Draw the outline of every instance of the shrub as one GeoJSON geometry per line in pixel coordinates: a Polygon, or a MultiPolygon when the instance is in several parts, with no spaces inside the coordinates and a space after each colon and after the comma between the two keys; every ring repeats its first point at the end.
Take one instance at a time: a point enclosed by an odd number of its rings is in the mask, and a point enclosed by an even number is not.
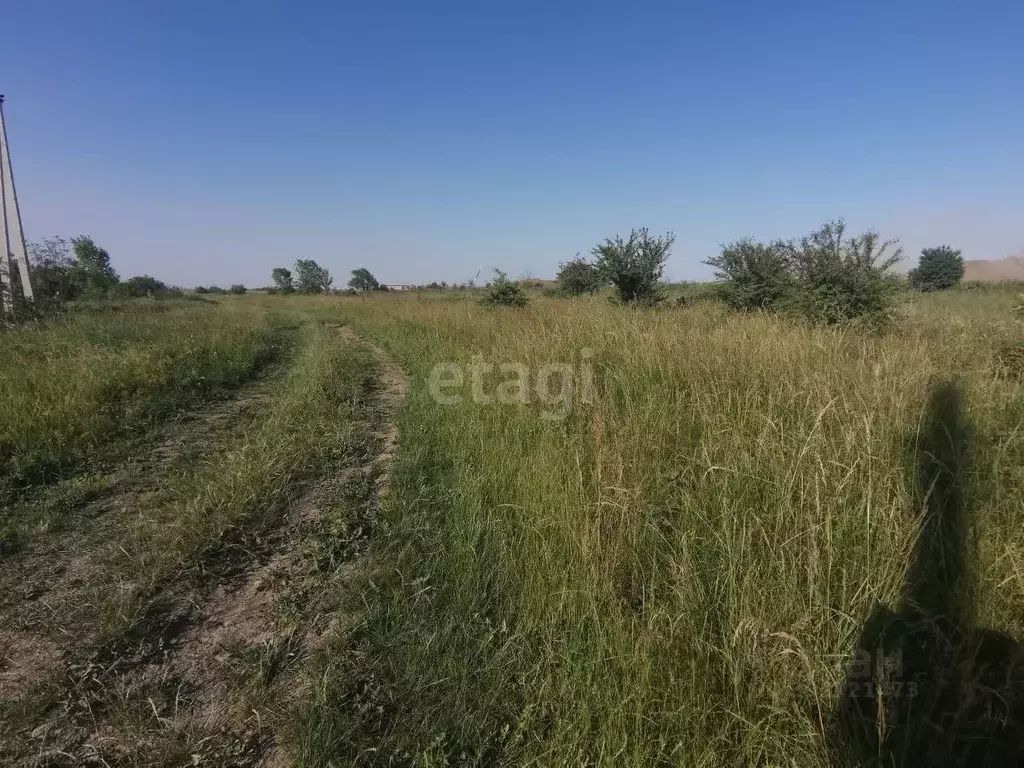
{"type": "Polygon", "coordinates": [[[148,275],[130,277],[109,289],[108,295],[115,298],[124,298],[154,296],[162,295],[168,292],[168,286],[161,281],[148,275]]]}
{"type": "Polygon", "coordinates": [[[587,261],[578,255],[568,262],[561,263],[557,277],[558,289],[563,295],[576,296],[595,293],[602,286],[602,278],[595,264],[587,261]]]}
{"type": "Polygon", "coordinates": [[[233,284],[230,288],[230,293],[237,295],[244,295],[247,291],[246,287],[241,284],[233,284]]]}
{"type": "Polygon", "coordinates": [[[798,283],[795,299],[797,309],[809,319],[826,324],[857,322],[876,326],[884,324],[890,319],[898,284],[889,271],[902,258],[902,249],[896,247],[896,241],[880,242],[878,234],[872,231],[844,240],[845,224],[841,221],[830,222],[801,240],[800,247],[794,251],[793,264],[798,283]]]}
{"type": "Polygon", "coordinates": [[[781,241],[767,245],[744,239],[723,248],[722,254],[705,262],[715,267],[722,297],[733,306],[740,309],[761,308],[795,313],[824,324],[856,322],[876,326],[884,324],[890,319],[899,281],[889,270],[901,257],[902,252],[893,241],[880,242],[878,234],[870,231],[853,238],[845,238],[845,223],[836,220],[801,239],[799,243],[781,241]]]}
{"type": "Polygon", "coordinates": [[[76,268],[76,260],[71,257],[68,241],[61,237],[55,236],[27,245],[32,266],[32,281],[36,300],[54,300],[59,301],[72,300],[78,297],[84,288],[81,279],[82,275],[76,268]]]}
{"type": "Polygon", "coordinates": [[[794,245],[781,240],[768,244],[756,242],[751,239],[743,239],[723,247],[721,254],[703,261],[715,269],[715,278],[722,281],[720,295],[731,307],[741,310],[778,310],[793,299],[794,281],[791,266],[794,245]]]}
{"type": "Polygon", "coordinates": [[[659,283],[675,238],[671,232],[661,236],[652,236],[647,228],[633,229],[625,241],[619,234],[614,239],[608,238],[591,251],[597,259],[595,265],[602,281],[609,282],[615,287],[618,299],[623,303],[650,306],[658,305],[664,298],[659,283]]]}
{"type": "Polygon", "coordinates": [[[481,304],[489,306],[501,306],[522,307],[528,305],[528,298],[522,288],[516,283],[508,279],[506,273],[496,269],[494,278],[487,289],[485,296],[481,300],[481,304]]]}
{"type": "Polygon", "coordinates": [[[909,273],[909,280],[912,288],[922,291],[931,291],[944,290],[955,287],[963,278],[965,269],[961,252],[945,245],[939,247],[927,248],[922,250],[918,266],[909,273]]]}

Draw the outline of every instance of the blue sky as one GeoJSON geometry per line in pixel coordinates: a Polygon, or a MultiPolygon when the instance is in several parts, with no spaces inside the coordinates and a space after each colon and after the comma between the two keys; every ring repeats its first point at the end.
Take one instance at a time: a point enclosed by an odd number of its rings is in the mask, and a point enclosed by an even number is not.
{"type": "Polygon", "coordinates": [[[658,2],[317,2],[98,0],[94,2],[4,2],[1,83],[27,237],[89,233],[109,250],[121,275],[148,273],[175,284],[267,284],[271,267],[313,257],[344,282],[350,269],[366,265],[384,282],[464,281],[497,265],[512,275],[552,276],[558,264],[607,236],[636,226],[675,231],[678,240],[666,274],[675,280],[708,278],[703,260],[725,242],[748,235],[766,239],[801,235],[834,216],[901,240],[911,255],[926,245],[948,242],[972,258],[997,258],[1024,249],[1024,57],[1024,4],[1017,2],[658,2]]]}

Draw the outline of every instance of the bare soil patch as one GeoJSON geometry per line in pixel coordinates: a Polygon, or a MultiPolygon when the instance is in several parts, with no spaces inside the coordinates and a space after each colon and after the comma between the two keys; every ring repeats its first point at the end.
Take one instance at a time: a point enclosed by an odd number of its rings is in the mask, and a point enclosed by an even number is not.
{"type": "Polygon", "coordinates": [[[1024,254],[1010,256],[1003,259],[981,260],[966,260],[964,264],[965,268],[964,279],[970,281],[990,281],[994,282],[1008,280],[1024,280],[1024,254]]]}

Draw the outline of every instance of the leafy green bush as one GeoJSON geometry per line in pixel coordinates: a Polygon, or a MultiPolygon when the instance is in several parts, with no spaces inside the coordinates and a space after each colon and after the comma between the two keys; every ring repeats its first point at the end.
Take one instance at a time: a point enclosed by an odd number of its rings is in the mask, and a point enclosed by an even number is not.
{"type": "Polygon", "coordinates": [[[794,246],[781,240],[768,244],[757,242],[747,238],[725,246],[720,255],[709,258],[703,262],[715,268],[715,277],[722,281],[720,296],[732,307],[740,310],[779,309],[792,300],[795,284],[791,268],[794,246]]]}
{"type": "Polygon", "coordinates": [[[603,281],[595,264],[584,259],[577,254],[575,258],[559,265],[559,271],[557,277],[558,290],[562,295],[575,296],[595,293],[601,286],[603,281]]]}
{"type": "Polygon", "coordinates": [[[955,287],[962,280],[965,271],[964,262],[960,251],[954,250],[946,245],[922,250],[918,266],[909,273],[909,280],[912,288],[922,291],[930,291],[943,290],[955,287]]]}
{"type": "Polygon", "coordinates": [[[233,284],[230,288],[230,293],[237,295],[244,295],[247,291],[246,287],[242,284],[233,284]]]}
{"type": "Polygon", "coordinates": [[[522,307],[528,305],[528,298],[522,288],[516,282],[509,280],[506,273],[496,269],[494,278],[487,289],[485,294],[480,303],[487,306],[499,306],[522,307]]]}
{"type": "Polygon", "coordinates": [[[878,234],[870,231],[852,238],[845,238],[845,223],[834,220],[797,242],[783,241],[765,244],[746,239],[725,246],[721,254],[704,261],[715,268],[722,298],[737,309],[761,309],[794,313],[823,324],[833,324],[854,322],[876,326],[886,323],[890,318],[899,282],[889,271],[901,258],[902,252],[893,241],[880,242],[878,234]]]}
{"type": "Polygon", "coordinates": [[[618,235],[594,247],[592,252],[596,258],[595,266],[601,279],[614,285],[618,298],[622,303],[646,306],[656,306],[665,298],[659,284],[675,238],[671,232],[661,236],[652,236],[647,228],[633,229],[627,240],[618,235]]]}
{"type": "Polygon", "coordinates": [[[107,298],[125,298],[155,296],[161,296],[167,293],[169,288],[165,283],[148,275],[142,275],[129,278],[112,286],[107,292],[107,298]]]}
{"type": "Polygon", "coordinates": [[[891,317],[898,285],[890,270],[902,258],[902,251],[894,241],[881,242],[877,233],[870,231],[856,237],[845,239],[845,224],[841,221],[833,221],[805,237],[794,254],[794,269],[798,284],[795,300],[798,311],[811,320],[825,324],[854,322],[876,326],[885,324],[891,317]]]}

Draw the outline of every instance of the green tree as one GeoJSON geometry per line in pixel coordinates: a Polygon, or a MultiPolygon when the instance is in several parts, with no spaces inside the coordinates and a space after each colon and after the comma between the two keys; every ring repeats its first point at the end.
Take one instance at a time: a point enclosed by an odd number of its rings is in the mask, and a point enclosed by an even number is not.
{"type": "Polygon", "coordinates": [[[595,293],[602,286],[602,279],[595,264],[584,259],[577,254],[575,258],[559,265],[559,271],[556,277],[559,289],[564,295],[576,296],[595,293]]]}
{"type": "Polygon", "coordinates": [[[117,283],[119,279],[111,264],[111,259],[107,251],[96,244],[90,236],[82,235],[71,240],[76,259],[75,269],[86,293],[103,294],[117,283]]]}
{"type": "Polygon", "coordinates": [[[365,268],[361,267],[351,271],[351,276],[348,282],[348,287],[361,292],[366,292],[380,290],[381,285],[371,272],[365,268]]]}
{"type": "Polygon", "coordinates": [[[333,281],[329,271],[319,265],[313,260],[300,260],[296,261],[294,273],[295,277],[295,290],[301,293],[324,293],[328,291],[333,281]]]}
{"type": "Polygon", "coordinates": [[[489,306],[525,307],[529,301],[526,294],[518,284],[510,280],[505,272],[495,269],[495,277],[488,286],[485,294],[480,303],[489,306]]]}
{"type": "Polygon", "coordinates": [[[614,239],[608,238],[592,250],[596,260],[596,268],[601,279],[614,285],[620,302],[630,304],[652,306],[661,302],[665,298],[658,285],[675,238],[671,232],[661,236],[652,236],[647,228],[633,229],[627,240],[618,235],[614,239]]]}
{"type": "Polygon", "coordinates": [[[282,293],[291,293],[294,291],[292,273],[289,269],[282,267],[273,268],[271,275],[275,288],[282,293]]]}
{"type": "Polygon", "coordinates": [[[793,247],[791,243],[781,241],[765,244],[747,238],[722,247],[722,253],[703,262],[714,268],[716,277],[721,283],[720,296],[733,308],[743,310],[765,309],[770,310],[779,309],[793,296],[794,282],[791,270],[793,247]]]}
{"type": "Polygon", "coordinates": [[[246,287],[242,284],[233,284],[230,288],[230,293],[237,295],[244,295],[247,291],[246,287]]]}
{"type": "Polygon", "coordinates": [[[933,291],[949,289],[956,286],[963,279],[965,268],[961,252],[946,245],[938,247],[926,248],[922,250],[918,266],[911,270],[908,277],[912,288],[922,291],[933,291]]]}

